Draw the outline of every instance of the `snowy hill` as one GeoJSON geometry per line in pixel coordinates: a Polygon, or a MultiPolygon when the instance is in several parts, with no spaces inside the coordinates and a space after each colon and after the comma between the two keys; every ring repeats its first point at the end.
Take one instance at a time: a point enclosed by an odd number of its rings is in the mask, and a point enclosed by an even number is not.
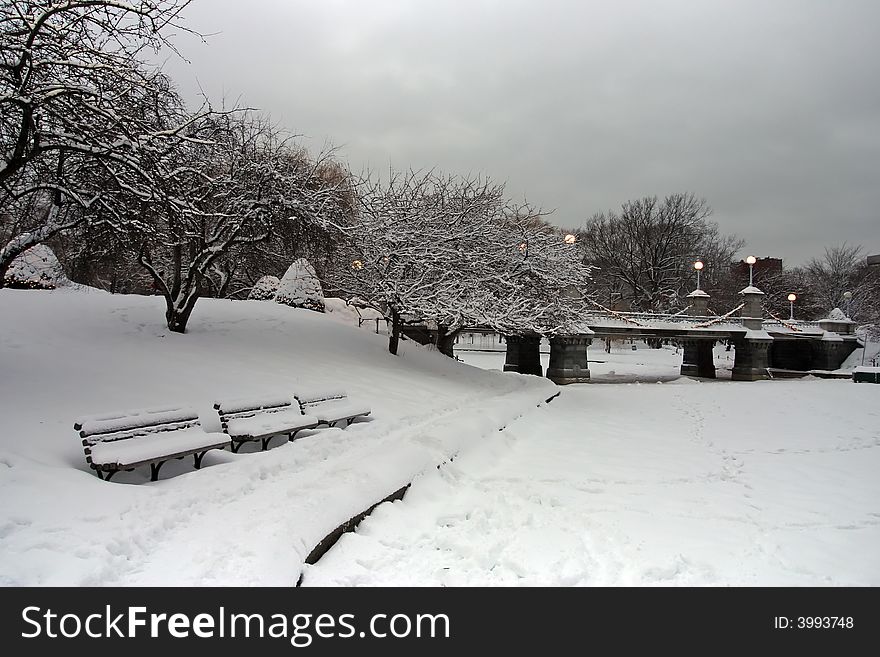
{"type": "Polygon", "coordinates": [[[171,333],[164,327],[162,298],[65,289],[52,291],[0,290],[0,422],[0,493],[6,502],[0,512],[0,585],[293,585],[298,579],[305,556],[332,529],[480,437],[494,432],[556,391],[547,380],[480,370],[454,361],[407,341],[399,358],[388,355],[386,338],[318,313],[257,301],[200,300],[185,336],[171,333]],[[192,471],[190,460],[166,464],[159,482],[149,483],[147,467],[105,483],[88,470],[73,422],[80,415],[166,404],[194,404],[208,429],[216,420],[210,405],[216,398],[285,393],[312,386],[343,387],[373,408],[373,418],[347,428],[302,432],[299,440],[258,453],[209,452],[200,471],[192,471]]]}

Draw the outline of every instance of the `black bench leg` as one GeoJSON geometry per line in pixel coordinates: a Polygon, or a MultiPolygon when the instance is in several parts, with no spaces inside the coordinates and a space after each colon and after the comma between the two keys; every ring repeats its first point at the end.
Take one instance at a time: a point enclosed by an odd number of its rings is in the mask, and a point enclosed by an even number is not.
{"type": "Polygon", "coordinates": [[[346,422],[347,422],[346,426],[350,426],[352,422],[353,422],[355,418],[348,418],[346,422]]]}
{"type": "Polygon", "coordinates": [[[296,435],[300,429],[296,429],[298,430],[291,431],[288,438],[290,442],[294,441],[296,435]]]}
{"type": "Polygon", "coordinates": [[[161,462],[150,464],[151,470],[151,481],[157,481],[158,479],[159,471],[163,464],[164,466],[165,461],[161,461],[161,462]]]}
{"type": "Polygon", "coordinates": [[[196,453],[192,456],[194,456],[194,469],[200,469],[203,458],[207,452],[202,452],[200,453],[196,453]]]}
{"type": "Polygon", "coordinates": [[[233,441],[232,443],[231,441],[231,451],[234,453],[238,453],[238,452],[240,448],[243,444],[243,442],[237,442],[233,441]]]}
{"type": "Polygon", "coordinates": [[[270,441],[272,437],[271,436],[266,438],[261,439],[261,451],[266,451],[268,448],[269,441],[270,441]]]}

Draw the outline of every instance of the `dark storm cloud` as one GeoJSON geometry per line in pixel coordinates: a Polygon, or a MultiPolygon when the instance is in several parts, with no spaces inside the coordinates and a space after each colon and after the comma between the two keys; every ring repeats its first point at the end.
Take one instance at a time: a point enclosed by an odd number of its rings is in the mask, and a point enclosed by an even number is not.
{"type": "Polygon", "coordinates": [[[690,191],[707,198],[723,231],[745,237],[748,251],[800,262],[844,240],[880,252],[880,41],[875,34],[880,18],[880,4],[873,1],[575,2],[532,2],[409,0],[300,2],[296,0],[196,0],[188,12],[189,26],[211,35],[206,46],[181,36],[180,44],[191,65],[170,59],[167,67],[189,97],[200,87],[213,99],[222,96],[261,108],[319,148],[326,141],[335,143],[354,170],[438,167],[451,172],[484,173],[507,182],[510,193],[556,211],[552,219],[563,226],[580,226],[591,214],[643,195],[690,191]]]}

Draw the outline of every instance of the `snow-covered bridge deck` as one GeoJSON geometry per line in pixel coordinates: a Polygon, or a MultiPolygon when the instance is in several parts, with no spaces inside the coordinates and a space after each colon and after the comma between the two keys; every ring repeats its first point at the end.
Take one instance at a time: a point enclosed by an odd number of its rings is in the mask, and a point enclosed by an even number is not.
{"type": "MultiPolygon", "coordinates": [[[[755,380],[767,378],[770,366],[802,371],[836,369],[857,346],[852,322],[845,318],[833,318],[817,321],[785,320],[775,317],[763,320],[761,306],[756,297],[721,316],[619,312],[600,307],[585,315],[581,324],[564,334],[550,337],[550,362],[546,375],[558,384],[585,383],[590,377],[586,349],[594,339],[625,338],[672,339],[683,346],[681,374],[714,379],[715,371],[712,356],[713,345],[719,340],[732,342],[736,348],[736,361],[733,373],[734,380],[755,380]]],[[[507,360],[504,370],[530,374],[542,375],[539,354],[540,337],[535,334],[507,337],[507,360]]]]}
{"type": "MultiPolygon", "coordinates": [[[[577,332],[586,335],[618,334],[622,332],[629,334],[661,335],[668,333],[709,337],[714,334],[724,334],[728,337],[742,336],[752,329],[746,327],[746,317],[725,315],[695,316],[697,315],[595,311],[586,316],[581,327],[577,332]]],[[[790,336],[801,336],[821,337],[826,331],[815,321],[764,319],[762,322],[763,330],[769,333],[790,336]]]]}

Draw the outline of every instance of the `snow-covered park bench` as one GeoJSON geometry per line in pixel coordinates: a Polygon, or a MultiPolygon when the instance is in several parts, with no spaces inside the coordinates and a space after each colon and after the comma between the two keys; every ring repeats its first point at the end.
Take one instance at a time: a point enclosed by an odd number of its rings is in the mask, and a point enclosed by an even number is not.
{"type": "Polygon", "coordinates": [[[858,366],[852,371],[852,380],[857,383],[861,382],[880,383],[880,367],[858,366]]]}
{"type": "Polygon", "coordinates": [[[321,422],[315,417],[304,413],[299,404],[290,397],[279,396],[218,402],[213,405],[218,412],[223,430],[231,440],[233,452],[237,452],[244,443],[260,441],[262,450],[266,450],[271,439],[279,435],[285,435],[292,441],[298,431],[317,427],[321,422]]]}
{"type": "Polygon", "coordinates": [[[303,412],[316,418],[319,424],[325,424],[329,427],[334,427],[337,423],[346,422],[345,426],[350,425],[356,418],[371,415],[371,408],[364,404],[353,401],[349,398],[346,392],[339,390],[326,390],[320,391],[299,392],[295,396],[301,407],[303,412]]]}
{"type": "Polygon", "coordinates": [[[229,436],[222,433],[205,432],[200,423],[198,413],[191,408],[179,407],[162,407],[82,417],[74,423],[74,428],[82,439],[86,460],[102,480],[109,480],[119,470],[130,471],[141,465],[151,465],[151,481],[156,481],[162,464],[171,459],[179,459],[193,455],[195,469],[200,469],[202,459],[206,452],[213,449],[223,449],[230,444],[229,436]]]}

